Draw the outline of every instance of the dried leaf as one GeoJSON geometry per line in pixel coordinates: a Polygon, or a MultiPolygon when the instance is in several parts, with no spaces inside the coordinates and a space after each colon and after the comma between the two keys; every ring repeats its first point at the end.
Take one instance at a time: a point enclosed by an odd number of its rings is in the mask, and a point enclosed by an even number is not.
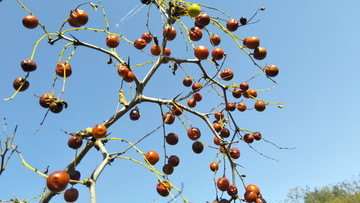
{"type": "Polygon", "coordinates": [[[127,108],[128,104],[125,97],[123,89],[120,89],[119,92],[120,99],[120,103],[126,106],[127,108]]]}

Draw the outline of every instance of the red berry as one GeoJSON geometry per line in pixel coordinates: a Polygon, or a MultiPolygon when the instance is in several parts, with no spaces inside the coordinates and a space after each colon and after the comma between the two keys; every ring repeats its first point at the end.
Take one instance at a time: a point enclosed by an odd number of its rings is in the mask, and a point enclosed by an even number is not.
{"type": "Polygon", "coordinates": [[[151,165],[155,165],[159,160],[159,155],[154,151],[148,151],[148,152],[145,156],[145,157],[151,165]]]}
{"type": "Polygon", "coordinates": [[[229,181],[226,177],[222,177],[217,180],[217,185],[218,189],[222,191],[226,191],[229,187],[230,183],[229,181]]]}
{"type": "Polygon", "coordinates": [[[216,60],[221,60],[224,56],[224,52],[222,48],[216,48],[214,49],[213,49],[212,53],[212,57],[216,60]]]}
{"type": "Polygon", "coordinates": [[[134,47],[140,50],[144,48],[145,48],[147,43],[145,39],[140,38],[138,39],[134,42],[134,47]]]}
{"type": "Polygon", "coordinates": [[[213,46],[216,46],[220,44],[221,40],[222,39],[218,36],[220,35],[213,35],[210,37],[210,41],[213,46]]]}
{"type": "Polygon", "coordinates": [[[115,35],[111,35],[107,37],[106,40],[106,45],[110,48],[116,48],[119,44],[119,38],[115,35]]]}
{"type": "Polygon", "coordinates": [[[207,58],[209,54],[209,51],[205,46],[201,45],[196,48],[195,49],[194,53],[196,58],[198,58],[200,60],[208,59],[207,58]]]}
{"type": "Polygon", "coordinates": [[[64,171],[55,171],[49,175],[46,182],[47,182],[47,186],[50,191],[55,192],[59,192],[65,190],[69,182],[70,178],[69,174],[64,171]]]}
{"type": "Polygon", "coordinates": [[[147,44],[151,42],[152,40],[152,35],[146,32],[140,37],[145,40],[147,44]]]}
{"type": "Polygon", "coordinates": [[[258,100],[255,104],[255,109],[260,112],[264,111],[266,107],[266,105],[264,101],[258,100]]]}
{"type": "Polygon", "coordinates": [[[239,26],[239,24],[237,20],[235,19],[230,19],[229,21],[228,19],[226,26],[228,30],[232,32],[237,30],[239,26]]]}
{"type": "Polygon", "coordinates": [[[201,93],[198,92],[193,95],[194,99],[196,102],[200,102],[202,100],[202,96],[201,93]]]}
{"type": "Polygon", "coordinates": [[[226,81],[228,81],[232,79],[234,75],[233,71],[229,69],[224,69],[220,74],[221,78],[226,81]]]}
{"type": "Polygon", "coordinates": [[[193,127],[189,129],[188,130],[187,134],[190,139],[192,140],[196,140],[200,138],[201,136],[200,130],[198,128],[194,127],[193,127]]]}
{"type": "Polygon", "coordinates": [[[257,47],[254,51],[253,56],[255,59],[260,60],[264,59],[266,57],[267,53],[266,49],[262,47],[257,47]]]}
{"type": "Polygon", "coordinates": [[[72,73],[72,69],[68,63],[67,63],[62,62],[58,63],[55,69],[56,73],[59,77],[64,77],[64,71],[66,77],[70,77],[72,73]]]}
{"type": "Polygon", "coordinates": [[[192,27],[189,31],[189,36],[192,41],[199,41],[202,37],[202,32],[200,28],[196,27],[192,27]]]}
{"type": "Polygon", "coordinates": [[[105,137],[107,133],[107,129],[106,126],[105,126],[102,124],[97,124],[99,125],[95,125],[92,130],[93,137],[98,138],[103,138],[105,137]]]}
{"type": "Polygon", "coordinates": [[[25,91],[27,88],[28,90],[29,84],[29,82],[23,78],[21,77],[19,77],[15,79],[13,83],[13,86],[15,90],[18,90],[18,88],[20,92],[25,91]],[[21,85],[22,85],[21,89],[19,89],[21,85]]]}
{"type": "Polygon", "coordinates": [[[29,16],[25,16],[22,21],[23,25],[27,28],[29,29],[33,29],[37,27],[38,25],[38,20],[35,16],[31,15],[27,15],[29,16]]]}
{"type": "Polygon", "coordinates": [[[170,29],[170,26],[165,26],[164,31],[163,29],[163,34],[164,38],[165,36],[168,32],[170,33],[167,35],[167,40],[171,41],[171,40],[175,39],[177,32],[176,34],[176,30],[173,25],[170,29]],[[169,29],[170,31],[168,31],[169,29]]]}
{"type": "Polygon", "coordinates": [[[37,67],[36,63],[33,60],[29,59],[25,59],[21,62],[21,66],[24,71],[27,72],[35,71],[37,67]]]}

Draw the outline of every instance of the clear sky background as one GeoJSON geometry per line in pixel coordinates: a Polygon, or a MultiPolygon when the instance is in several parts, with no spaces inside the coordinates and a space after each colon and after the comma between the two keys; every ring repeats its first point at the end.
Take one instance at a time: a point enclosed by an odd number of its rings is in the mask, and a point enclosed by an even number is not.
{"type": "MultiPolygon", "coordinates": [[[[298,186],[322,186],[358,176],[360,167],[358,156],[360,152],[358,94],[360,84],[358,62],[360,2],[356,0],[338,1],[334,0],[322,1],[288,1],[284,0],[272,1],[205,1],[197,1],[224,10],[234,18],[249,17],[260,7],[267,8],[255,17],[258,23],[240,28],[236,33],[239,37],[258,36],[268,52],[267,58],[258,63],[262,66],[273,63],[279,67],[281,73],[275,78],[279,85],[275,88],[259,94],[259,98],[271,102],[282,101],[285,106],[282,110],[271,104],[264,112],[251,111],[234,113],[240,127],[261,132],[266,139],[284,147],[296,147],[296,150],[280,150],[266,142],[256,142],[251,145],[258,151],[279,161],[275,161],[260,155],[243,143],[237,144],[242,154],[238,162],[245,168],[238,168],[246,176],[245,183],[258,185],[267,202],[283,202],[289,189],[298,186]]],[[[70,62],[74,73],[67,81],[62,99],[68,102],[69,108],[57,115],[49,113],[44,125],[37,134],[33,135],[46,111],[38,103],[38,96],[51,91],[55,68],[61,51],[66,42],[60,41],[51,47],[44,39],[39,45],[34,57],[39,69],[30,75],[30,89],[17,95],[13,101],[0,101],[0,118],[6,117],[8,134],[18,125],[15,142],[27,162],[32,166],[42,171],[50,164],[50,171],[63,169],[74,157],[75,151],[67,147],[68,136],[60,130],[75,132],[105,121],[115,112],[118,100],[118,92],[121,82],[115,67],[106,64],[108,56],[79,46],[70,62]]],[[[16,1],[4,0],[0,5],[0,57],[2,64],[0,78],[0,98],[7,98],[14,93],[12,85],[14,78],[25,75],[20,66],[21,60],[30,57],[35,43],[44,33],[39,27],[34,30],[25,29],[21,22],[26,13],[16,1]]],[[[192,141],[187,138],[186,131],[177,119],[173,126],[166,126],[167,132],[176,132],[180,138],[179,145],[167,147],[167,155],[175,154],[180,157],[180,164],[169,178],[179,189],[184,182],[183,192],[189,201],[196,202],[213,201],[216,196],[213,180],[214,176],[209,167],[217,151],[206,147],[202,154],[194,154],[191,148],[192,141]]],[[[97,202],[167,202],[171,198],[163,198],[156,193],[157,178],[153,173],[137,164],[126,160],[115,160],[111,167],[106,167],[97,183],[97,202]]],[[[122,34],[133,42],[146,31],[146,7],[141,8],[138,0],[103,0],[111,31],[122,34]]],[[[26,199],[40,194],[45,186],[45,179],[22,165],[15,153],[0,178],[0,199],[11,199],[15,195],[20,199],[26,199]]],[[[120,137],[133,142],[159,126],[162,122],[158,105],[142,103],[138,106],[141,112],[141,119],[134,123],[126,115],[108,130],[112,137],[120,137]]],[[[23,2],[39,19],[49,32],[56,32],[71,10],[81,2],[65,1],[27,1],[23,2]]],[[[240,83],[259,72],[250,60],[231,40],[213,27],[208,28],[224,38],[220,46],[229,54],[224,67],[233,69],[235,78],[225,84],[240,83]]],[[[150,96],[170,99],[180,92],[189,92],[181,83],[186,74],[179,70],[175,77],[167,65],[163,65],[150,82],[144,94],[150,96]]],[[[161,170],[164,159],[162,151],[162,131],[157,131],[137,146],[144,152],[151,150],[158,151],[161,157],[156,169],[161,170]]],[[[126,59],[130,56],[132,65],[155,59],[137,50],[121,39],[117,52],[126,59]]],[[[102,155],[93,148],[78,167],[84,180],[101,163],[102,155]]],[[[174,57],[194,58],[192,48],[187,51],[179,32],[177,38],[167,44],[174,57]]],[[[105,42],[106,34],[83,31],[71,33],[79,39],[106,48],[105,42]]],[[[106,29],[101,10],[96,12],[87,4],[83,8],[89,15],[88,27],[106,29]]],[[[204,98],[195,109],[204,112],[220,102],[214,95],[203,91],[204,98]]],[[[162,38],[161,19],[153,9],[150,24],[153,33],[162,38]]],[[[274,84],[265,77],[260,76],[250,82],[251,88],[266,89],[274,84]]],[[[126,148],[126,144],[115,141],[106,145],[109,152],[119,152],[126,148]]],[[[74,185],[80,192],[79,202],[89,202],[88,190],[84,186],[74,185]]],[[[192,65],[183,65],[193,78],[199,78],[200,72],[192,65]]],[[[205,127],[200,141],[211,144],[213,137],[205,127]]],[[[133,69],[141,79],[151,65],[133,69]]],[[[200,128],[204,125],[200,119],[190,116],[192,125],[200,128]]],[[[203,39],[195,44],[211,47],[205,32],[203,39]]],[[[142,161],[142,157],[131,149],[126,155],[142,161]]],[[[203,8],[213,17],[222,17],[219,13],[203,8]]],[[[56,96],[61,91],[62,81],[56,83],[56,96]]],[[[188,27],[194,26],[188,17],[182,17],[188,27]]],[[[244,191],[238,178],[237,183],[241,197],[244,191]]],[[[57,196],[51,202],[64,202],[63,197],[57,196]]],[[[125,94],[130,98],[129,87],[125,84],[125,94]]],[[[71,48],[65,51],[66,57],[71,53],[71,48]]],[[[247,100],[247,105],[253,105],[253,101],[247,100]]],[[[149,53],[150,45],[143,49],[149,53]]],[[[205,62],[205,67],[214,68],[205,62]]]]}

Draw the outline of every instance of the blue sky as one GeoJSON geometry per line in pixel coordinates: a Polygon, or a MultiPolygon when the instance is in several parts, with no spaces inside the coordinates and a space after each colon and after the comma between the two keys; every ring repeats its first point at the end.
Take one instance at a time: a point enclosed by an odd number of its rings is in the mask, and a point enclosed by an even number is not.
{"type": "MultiPolygon", "coordinates": [[[[239,37],[258,36],[268,52],[267,58],[258,63],[262,66],[275,63],[281,71],[275,79],[280,85],[258,96],[266,101],[282,101],[286,108],[280,109],[270,104],[264,112],[234,112],[240,127],[260,131],[266,139],[285,147],[296,147],[296,150],[280,150],[268,143],[258,142],[251,144],[256,150],[279,161],[273,161],[260,155],[243,143],[238,144],[241,154],[239,162],[244,168],[238,169],[247,176],[244,182],[258,185],[267,202],[283,202],[289,189],[298,186],[321,186],[358,176],[360,165],[356,158],[360,151],[358,145],[360,141],[358,124],[360,111],[357,107],[359,83],[357,62],[360,30],[358,29],[360,1],[349,0],[345,3],[333,0],[325,1],[259,1],[197,1],[224,10],[233,17],[250,16],[260,7],[267,8],[255,17],[258,23],[243,27],[235,32],[239,37]]],[[[33,135],[46,111],[38,105],[38,96],[50,91],[59,54],[66,43],[62,40],[51,46],[45,41],[40,43],[34,58],[39,69],[30,75],[30,89],[17,95],[13,101],[0,101],[0,118],[6,117],[8,134],[18,125],[15,141],[27,162],[42,171],[50,164],[50,171],[63,169],[74,156],[75,151],[67,147],[68,136],[60,130],[75,132],[105,121],[115,112],[121,80],[114,67],[107,65],[108,56],[79,46],[70,62],[74,74],[67,79],[65,92],[62,97],[70,107],[59,114],[49,114],[43,126],[37,134],[33,135]]],[[[3,1],[0,6],[1,26],[3,30],[0,35],[2,71],[0,75],[1,99],[13,95],[12,81],[17,77],[25,75],[20,66],[21,59],[30,58],[35,42],[44,34],[41,29],[30,30],[23,27],[21,21],[27,14],[16,1],[3,1]]],[[[191,148],[192,141],[187,138],[185,129],[177,119],[174,124],[166,127],[167,132],[176,132],[180,138],[179,145],[167,147],[167,154],[178,154],[181,162],[169,179],[180,188],[184,182],[184,195],[192,202],[212,201],[216,197],[213,182],[213,173],[208,169],[217,151],[206,147],[202,154],[194,154],[191,148]]],[[[167,202],[170,198],[163,198],[156,193],[157,179],[153,173],[130,161],[116,160],[111,167],[106,167],[97,184],[98,202],[116,201],[121,202],[167,202]]],[[[111,32],[121,33],[133,42],[146,31],[146,7],[141,8],[139,1],[127,0],[119,1],[103,0],[111,32]],[[138,11],[126,16],[133,9],[138,11]]],[[[41,194],[46,180],[23,166],[15,153],[0,179],[0,199],[11,199],[13,194],[22,200],[41,194]]],[[[161,124],[159,105],[143,103],[138,106],[141,112],[141,119],[133,123],[126,115],[109,129],[112,137],[121,137],[130,141],[135,141],[161,124]]],[[[55,32],[69,13],[79,3],[67,0],[60,4],[46,1],[22,2],[34,13],[50,32],[55,32]]],[[[154,76],[143,93],[149,96],[169,99],[181,92],[190,91],[181,85],[185,74],[179,71],[175,77],[166,64],[154,76]]],[[[226,84],[239,83],[257,73],[257,69],[243,52],[228,38],[224,36],[221,45],[228,55],[224,67],[232,69],[235,74],[234,79],[226,84]]],[[[155,59],[144,54],[122,40],[116,52],[125,58],[130,55],[132,65],[155,59]]],[[[101,163],[102,155],[93,149],[78,167],[84,179],[101,163]]],[[[79,39],[105,48],[106,33],[80,31],[71,33],[79,39]]],[[[150,150],[163,151],[162,131],[157,131],[137,146],[144,152],[150,150]]],[[[193,58],[193,50],[187,52],[179,32],[177,38],[167,44],[174,56],[193,58]]],[[[89,15],[88,27],[105,29],[101,10],[95,12],[89,5],[82,7],[89,15]]],[[[207,94],[203,91],[204,98],[195,109],[203,112],[220,102],[213,93],[207,94]]],[[[201,141],[212,144],[212,136],[199,118],[190,116],[192,125],[204,128],[201,141]]],[[[263,76],[259,76],[249,84],[256,89],[266,89],[274,84],[263,76]]],[[[153,31],[161,39],[161,18],[154,13],[149,21],[153,31]]],[[[114,152],[121,151],[128,146],[116,141],[107,144],[108,150],[114,152]]],[[[76,185],[80,193],[79,202],[89,202],[87,187],[76,185]]],[[[200,77],[200,72],[192,65],[183,65],[194,78],[200,77]]],[[[141,79],[151,65],[133,69],[141,79]]],[[[126,155],[142,161],[141,156],[131,149],[126,155]]],[[[195,44],[210,46],[206,34],[203,39],[195,44]]],[[[155,166],[160,171],[165,158],[160,152],[160,162],[155,166]]],[[[221,15],[211,10],[202,8],[214,18],[221,15]]],[[[62,81],[58,81],[55,90],[57,94],[61,91],[62,81]]],[[[193,22],[187,17],[183,17],[184,23],[191,27],[193,22]]],[[[51,202],[63,202],[63,197],[57,196],[51,202]]],[[[125,95],[130,96],[129,87],[124,85],[125,95]]],[[[65,51],[66,57],[71,53],[71,48],[65,51]]],[[[213,68],[209,63],[204,63],[206,68],[213,68]]],[[[245,191],[241,187],[240,196],[245,191]]],[[[211,26],[212,33],[217,30],[211,26]]],[[[149,52],[150,45],[144,49],[149,52]]]]}

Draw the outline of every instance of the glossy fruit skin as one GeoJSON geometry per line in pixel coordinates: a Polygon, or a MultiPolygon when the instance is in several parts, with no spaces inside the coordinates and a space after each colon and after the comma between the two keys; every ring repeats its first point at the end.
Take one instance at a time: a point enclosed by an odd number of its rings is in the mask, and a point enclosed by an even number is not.
{"type": "Polygon", "coordinates": [[[237,30],[239,26],[239,22],[235,19],[230,19],[229,21],[228,19],[226,26],[229,31],[233,32],[237,30]]]}
{"type": "Polygon", "coordinates": [[[175,121],[175,115],[172,113],[165,113],[163,116],[163,122],[170,125],[174,123],[173,122],[175,121]]]}
{"type": "Polygon", "coordinates": [[[226,110],[230,111],[234,111],[236,109],[236,105],[235,102],[230,102],[226,103],[226,110]]]}
{"type": "Polygon", "coordinates": [[[262,60],[262,59],[266,58],[267,52],[265,48],[261,47],[258,47],[254,50],[253,57],[258,60],[262,60]]]}
{"type": "Polygon", "coordinates": [[[237,195],[238,191],[236,186],[234,185],[230,185],[228,189],[227,188],[227,192],[229,196],[233,196],[237,195]]]}
{"type": "Polygon", "coordinates": [[[131,71],[129,71],[127,75],[127,76],[124,77],[123,80],[130,83],[134,81],[135,77],[135,74],[131,71]]]}
{"type": "Polygon", "coordinates": [[[221,60],[224,56],[225,53],[224,52],[222,48],[215,48],[214,50],[213,48],[212,55],[213,59],[217,60],[221,60]]]}
{"type": "Polygon", "coordinates": [[[55,192],[60,192],[66,189],[67,186],[69,182],[70,178],[69,174],[64,171],[55,171],[49,175],[46,182],[47,182],[47,186],[50,191],[55,192]]]}
{"type": "Polygon", "coordinates": [[[214,115],[215,119],[218,120],[222,120],[224,117],[224,113],[221,111],[216,111],[214,115]]]}
{"type": "Polygon", "coordinates": [[[196,21],[194,23],[195,27],[197,27],[201,29],[202,29],[206,26],[204,26],[200,24],[196,21]]]}
{"type": "Polygon", "coordinates": [[[260,193],[259,187],[253,184],[250,184],[246,187],[246,191],[250,191],[250,190],[255,192],[256,195],[259,195],[260,193]]]}
{"type": "Polygon", "coordinates": [[[188,15],[192,17],[196,17],[200,14],[201,10],[200,6],[197,4],[193,4],[189,6],[188,11],[188,15]]]}
{"type": "Polygon", "coordinates": [[[36,64],[33,60],[29,59],[25,59],[23,60],[22,60],[21,64],[22,70],[23,68],[23,71],[27,72],[31,72],[36,70],[37,66],[36,64]]]}
{"type": "Polygon", "coordinates": [[[86,12],[84,10],[80,9],[77,9],[72,12],[68,21],[71,26],[74,27],[79,27],[85,25],[88,21],[88,16],[86,12]]]}
{"type": "Polygon", "coordinates": [[[213,140],[214,144],[219,146],[220,144],[220,143],[217,137],[215,136],[213,140]]]}
{"type": "MultiPolygon", "coordinates": [[[[164,51],[164,53],[166,56],[170,56],[171,55],[171,51],[167,46],[164,51]]],[[[169,62],[167,61],[162,62],[165,63],[165,64],[169,62]]]]}
{"type": "Polygon", "coordinates": [[[49,107],[49,110],[53,113],[60,113],[63,109],[63,103],[59,102],[58,102],[54,101],[56,102],[52,102],[49,107]]]}
{"type": "Polygon", "coordinates": [[[257,131],[253,133],[254,139],[258,141],[261,140],[262,136],[260,132],[257,131]]]}
{"type": "Polygon", "coordinates": [[[74,188],[69,188],[71,189],[67,189],[64,194],[64,198],[66,202],[75,202],[78,198],[79,194],[78,190],[74,188]]]}
{"type": "Polygon", "coordinates": [[[253,142],[254,140],[254,136],[252,134],[246,133],[248,134],[245,134],[243,138],[244,142],[248,143],[249,144],[253,142]]]}
{"type": "Polygon", "coordinates": [[[170,175],[173,173],[174,169],[174,167],[169,164],[165,164],[163,167],[163,169],[162,169],[165,174],[170,175]]]}
{"type": "Polygon", "coordinates": [[[164,197],[168,196],[169,194],[170,188],[171,190],[171,186],[167,181],[163,181],[163,183],[161,182],[158,183],[156,187],[156,189],[159,195],[160,195],[164,197]]]}
{"type": "Polygon", "coordinates": [[[61,62],[59,63],[58,63],[55,69],[56,73],[59,77],[64,77],[64,71],[66,75],[66,77],[70,77],[72,73],[72,69],[70,65],[67,63],[61,62]]]}
{"type": "Polygon", "coordinates": [[[229,180],[225,177],[222,177],[218,179],[217,182],[217,186],[220,191],[225,191],[229,188],[230,184],[229,180]]]}
{"type": "Polygon", "coordinates": [[[258,37],[248,37],[244,39],[243,44],[246,45],[247,48],[252,49],[257,49],[255,48],[259,47],[260,43],[260,41],[258,37]]]}
{"type": "Polygon", "coordinates": [[[210,22],[210,17],[207,13],[203,13],[204,12],[200,13],[195,19],[195,22],[199,25],[203,26],[207,26],[210,22]]]}
{"type": "Polygon", "coordinates": [[[227,128],[223,128],[220,132],[220,136],[223,138],[228,138],[230,136],[230,132],[227,128]]]}
{"type": "Polygon", "coordinates": [[[171,51],[167,46],[164,51],[165,55],[170,56],[171,55],[171,51]]]}
{"type": "Polygon", "coordinates": [[[228,69],[224,69],[220,74],[221,78],[226,81],[229,81],[233,78],[234,74],[232,70],[228,69]]]}
{"type": "Polygon", "coordinates": [[[98,138],[103,138],[105,137],[107,133],[107,129],[106,126],[105,126],[102,124],[98,124],[94,126],[92,130],[93,137],[98,138]]]}
{"type": "Polygon", "coordinates": [[[161,52],[161,47],[157,45],[152,45],[151,50],[152,55],[157,56],[159,56],[161,52]]]}
{"type": "Polygon", "coordinates": [[[216,123],[213,125],[213,129],[214,128],[216,132],[220,132],[222,128],[220,124],[216,123]]]}
{"type": "Polygon", "coordinates": [[[175,28],[174,27],[173,25],[171,28],[171,30],[169,26],[165,26],[163,30],[163,37],[164,35],[164,38],[167,33],[169,29],[170,31],[167,37],[168,42],[169,41],[171,41],[175,39],[177,33],[175,28]]]}
{"type": "Polygon", "coordinates": [[[119,38],[115,35],[109,35],[106,39],[106,45],[110,48],[116,48],[119,44],[119,38]]]}
{"type": "Polygon", "coordinates": [[[200,83],[196,82],[192,85],[192,89],[194,92],[198,92],[202,87],[202,85],[200,83]]]}
{"type": "Polygon", "coordinates": [[[237,108],[240,112],[244,112],[245,111],[247,107],[246,108],[246,104],[242,103],[238,103],[237,108]]]}
{"type": "Polygon", "coordinates": [[[182,108],[175,106],[173,106],[171,110],[174,115],[179,116],[182,114],[183,110],[182,108]]]}
{"type": "Polygon", "coordinates": [[[196,102],[195,99],[189,99],[187,103],[187,104],[190,108],[194,108],[196,106],[196,102]]]}
{"type": "Polygon", "coordinates": [[[152,35],[146,32],[140,37],[145,40],[147,44],[151,42],[152,40],[152,35]]]}
{"type": "Polygon", "coordinates": [[[266,105],[264,101],[258,100],[255,104],[255,109],[260,112],[264,111],[266,107],[266,105]]]}
{"type": "Polygon", "coordinates": [[[179,158],[175,155],[171,155],[168,160],[168,164],[174,167],[178,166],[179,164],[179,158]]]}
{"type": "Polygon", "coordinates": [[[239,149],[234,147],[235,148],[231,148],[230,150],[230,154],[232,158],[237,159],[240,157],[240,153],[239,149]]]}
{"type": "Polygon", "coordinates": [[[157,152],[153,151],[149,150],[151,151],[148,151],[146,155],[145,156],[145,157],[151,165],[155,165],[159,160],[159,154],[158,156],[157,152]]]}
{"type": "Polygon", "coordinates": [[[46,94],[43,94],[40,98],[39,102],[42,107],[47,108],[51,105],[50,104],[54,102],[54,98],[52,94],[48,93],[44,93],[46,94]]]}
{"type": "Polygon", "coordinates": [[[29,16],[25,16],[22,21],[23,25],[27,28],[29,29],[33,29],[37,27],[38,25],[38,20],[35,16],[31,15],[27,15],[29,16]]]}
{"type": "Polygon", "coordinates": [[[241,89],[237,89],[239,88],[235,89],[234,89],[232,93],[233,97],[236,98],[240,98],[242,94],[242,93],[241,89]]]}
{"type": "Polygon", "coordinates": [[[198,141],[197,141],[193,143],[192,148],[195,153],[199,154],[203,151],[204,147],[202,143],[198,141]]]}
{"type": "Polygon", "coordinates": [[[184,78],[183,81],[183,85],[187,87],[190,87],[192,84],[192,79],[190,78],[184,78]]]}
{"type": "Polygon", "coordinates": [[[138,39],[134,42],[134,47],[140,50],[144,48],[145,48],[147,43],[145,39],[140,38],[138,39]]]}
{"type": "Polygon", "coordinates": [[[254,191],[250,190],[248,190],[244,193],[244,197],[246,201],[251,202],[255,202],[257,197],[257,195],[254,191]]]}
{"type": "Polygon", "coordinates": [[[246,25],[247,23],[247,18],[244,16],[243,15],[240,19],[241,26],[242,25],[246,25]]]}
{"type": "Polygon", "coordinates": [[[121,76],[123,78],[124,78],[128,75],[129,71],[128,67],[123,65],[119,66],[118,65],[118,70],[117,71],[120,77],[121,76]]]}
{"type": "Polygon", "coordinates": [[[25,78],[19,77],[15,79],[13,83],[13,86],[15,90],[18,90],[18,88],[20,92],[25,91],[27,88],[28,90],[29,84],[29,82],[24,79],[25,78]],[[22,87],[20,88],[22,89],[19,89],[22,83],[24,83],[22,87]]]}
{"type": "MultiPolygon", "coordinates": [[[[219,150],[221,153],[225,153],[224,149],[221,145],[219,149],[219,150]]],[[[229,146],[225,145],[225,149],[228,149],[228,147],[229,146]]]]}
{"type": "Polygon", "coordinates": [[[266,200],[260,197],[257,197],[255,203],[266,203],[266,200]]]}
{"type": "Polygon", "coordinates": [[[140,113],[138,109],[133,109],[132,111],[131,109],[130,115],[130,119],[136,121],[134,120],[138,120],[139,119],[141,114],[140,113]]]}
{"type": "Polygon", "coordinates": [[[213,46],[216,46],[220,44],[221,43],[221,39],[219,35],[215,34],[216,35],[212,35],[210,38],[210,41],[213,46]]]}
{"type": "Polygon", "coordinates": [[[249,88],[249,87],[248,83],[244,82],[240,84],[240,89],[244,91],[248,90],[249,88]]]}
{"type": "Polygon", "coordinates": [[[257,97],[257,93],[256,90],[250,89],[246,90],[244,93],[243,91],[243,96],[246,98],[250,98],[254,97],[255,98],[257,97]]]}
{"type": "Polygon", "coordinates": [[[81,147],[83,143],[83,141],[80,137],[76,136],[72,136],[68,141],[68,146],[73,149],[77,149],[81,147]]]}
{"type": "Polygon", "coordinates": [[[207,58],[209,54],[209,51],[205,46],[201,45],[196,48],[195,49],[194,53],[196,58],[200,60],[208,59],[207,58]]]}
{"type": "Polygon", "coordinates": [[[265,72],[266,70],[266,75],[270,77],[274,77],[278,75],[279,71],[277,66],[273,65],[270,65],[266,67],[265,72]]]}
{"type": "Polygon", "coordinates": [[[191,127],[193,128],[189,128],[187,133],[188,137],[192,140],[196,140],[200,138],[201,137],[201,133],[199,129],[195,127],[191,127]]]}
{"type": "Polygon", "coordinates": [[[200,28],[196,27],[192,27],[189,31],[189,36],[192,41],[199,41],[202,37],[202,32],[200,28]]]}
{"type": "Polygon", "coordinates": [[[212,162],[210,165],[210,170],[214,172],[218,170],[219,166],[217,162],[212,162]]]}
{"type": "Polygon", "coordinates": [[[166,137],[166,142],[170,145],[175,145],[177,144],[179,140],[178,135],[177,135],[174,133],[169,133],[166,137]]]}
{"type": "Polygon", "coordinates": [[[202,96],[201,93],[198,92],[193,95],[194,99],[196,102],[200,102],[202,100],[202,96]]]}
{"type": "MultiPolygon", "coordinates": [[[[80,172],[74,169],[68,172],[69,175],[71,180],[75,180],[79,181],[81,176],[80,172]]],[[[74,185],[78,183],[74,183],[68,182],[72,185],[74,185]]]]}

